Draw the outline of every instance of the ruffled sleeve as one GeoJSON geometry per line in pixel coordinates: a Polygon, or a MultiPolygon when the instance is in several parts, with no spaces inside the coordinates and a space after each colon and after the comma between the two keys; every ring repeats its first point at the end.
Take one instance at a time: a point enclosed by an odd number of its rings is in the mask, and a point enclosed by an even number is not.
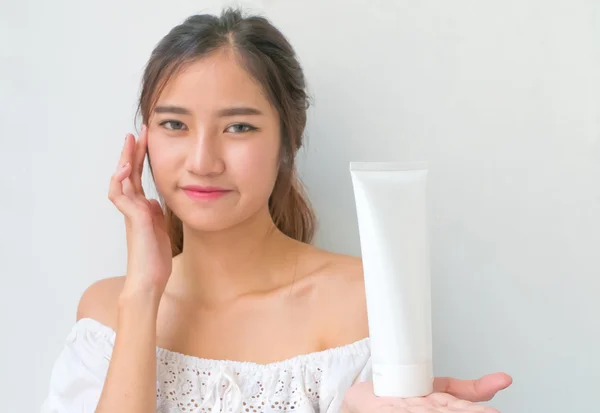
{"type": "Polygon", "coordinates": [[[370,349],[370,340],[366,339],[346,347],[340,356],[332,359],[322,386],[323,395],[320,406],[321,413],[341,413],[343,401],[346,393],[354,384],[372,380],[372,363],[370,349]]]}
{"type": "Polygon", "coordinates": [[[65,346],[54,364],[51,376],[48,395],[41,409],[41,413],[95,413],[107,373],[114,342],[114,338],[110,332],[99,328],[99,323],[89,319],[81,319],[73,328],[66,341],[65,346]]]}

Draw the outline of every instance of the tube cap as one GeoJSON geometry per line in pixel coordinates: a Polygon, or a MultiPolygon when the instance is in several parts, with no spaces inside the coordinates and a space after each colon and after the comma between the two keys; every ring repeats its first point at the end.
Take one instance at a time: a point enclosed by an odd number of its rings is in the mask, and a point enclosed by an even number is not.
{"type": "Polygon", "coordinates": [[[426,396],[433,392],[433,371],[431,362],[417,364],[407,365],[373,364],[373,376],[374,392],[377,397],[396,397],[405,398],[426,396]]]}

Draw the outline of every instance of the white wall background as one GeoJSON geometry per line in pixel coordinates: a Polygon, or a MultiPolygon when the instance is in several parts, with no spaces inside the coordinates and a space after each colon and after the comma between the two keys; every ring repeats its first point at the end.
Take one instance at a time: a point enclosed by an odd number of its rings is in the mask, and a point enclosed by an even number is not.
{"type": "MultiPolygon", "coordinates": [[[[300,164],[322,223],[318,244],[340,252],[359,254],[357,227],[347,163],[351,160],[427,160],[431,163],[432,255],[436,374],[469,377],[503,369],[514,375],[514,386],[494,402],[504,413],[590,412],[598,407],[594,394],[600,384],[600,167],[600,3],[596,0],[411,1],[405,0],[273,0],[255,3],[287,34],[302,58],[315,102],[310,114],[309,144],[300,164]]],[[[143,65],[156,41],[189,14],[214,9],[218,1],[2,1],[0,8],[0,148],[2,293],[0,319],[0,384],[3,412],[35,412],[44,398],[51,367],[74,320],[77,301],[84,288],[97,279],[124,273],[124,244],[121,218],[106,199],[107,185],[126,132],[132,131],[134,107],[143,65]]]]}

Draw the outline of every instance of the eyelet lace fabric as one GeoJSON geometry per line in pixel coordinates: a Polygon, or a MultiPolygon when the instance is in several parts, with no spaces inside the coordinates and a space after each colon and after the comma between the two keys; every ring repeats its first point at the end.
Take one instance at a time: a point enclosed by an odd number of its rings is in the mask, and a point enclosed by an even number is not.
{"type": "MultiPolygon", "coordinates": [[[[309,413],[318,412],[338,413],[340,409],[344,394],[353,383],[371,379],[370,344],[368,338],[345,346],[295,357],[288,360],[269,364],[205,359],[156,348],[157,380],[156,387],[157,413],[256,413],[289,412],[309,413]]],[[[92,319],[82,319],[75,325],[60,356],[55,363],[52,375],[49,394],[42,408],[42,413],[73,413],[94,412],[99,399],[108,368],[116,334],[113,330],[92,319]]]]}

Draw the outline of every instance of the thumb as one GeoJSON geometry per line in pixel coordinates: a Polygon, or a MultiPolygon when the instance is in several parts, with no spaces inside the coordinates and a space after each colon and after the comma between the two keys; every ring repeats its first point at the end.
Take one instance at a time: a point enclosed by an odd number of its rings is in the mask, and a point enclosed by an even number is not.
{"type": "Polygon", "coordinates": [[[434,379],[434,392],[441,392],[450,394],[457,398],[473,402],[481,402],[490,400],[500,391],[506,388],[512,384],[512,378],[508,375],[504,373],[496,373],[484,376],[476,380],[462,380],[446,377],[442,377],[434,379]]]}

